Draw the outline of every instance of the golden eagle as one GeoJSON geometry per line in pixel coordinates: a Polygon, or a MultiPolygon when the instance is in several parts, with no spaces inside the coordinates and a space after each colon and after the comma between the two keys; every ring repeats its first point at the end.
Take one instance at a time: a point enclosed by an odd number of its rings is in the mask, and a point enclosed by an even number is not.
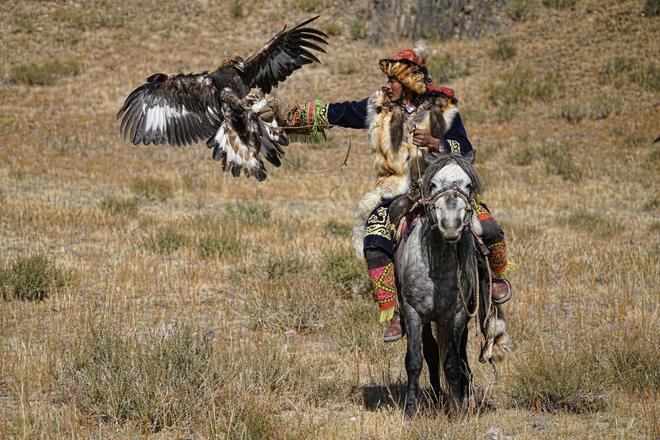
{"type": "Polygon", "coordinates": [[[247,176],[254,176],[260,181],[267,177],[261,155],[276,167],[281,164],[282,147],[288,143],[284,132],[278,128],[275,121],[269,123],[261,119],[258,113],[266,103],[264,95],[303,65],[319,61],[314,52],[326,53],[321,45],[327,44],[325,33],[307,25],[319,17],[315,16],[287,31],[286,26],[266,43],[261,50],[245,60],[237,56],[226,57],[216,71],[208,73],[167,75],[160,73],[150,76],[146,83],[135,89],[127,98],[116,116],[121,122],[120,130],[125,139],[130,139],[133,144],[168,144],[176,146],[184,146],[206,140],[208,147],[213,149],[213,159],[221,161],[225,171],[230,170],[234,176],[239,176],[242,170],[247,176]]]}

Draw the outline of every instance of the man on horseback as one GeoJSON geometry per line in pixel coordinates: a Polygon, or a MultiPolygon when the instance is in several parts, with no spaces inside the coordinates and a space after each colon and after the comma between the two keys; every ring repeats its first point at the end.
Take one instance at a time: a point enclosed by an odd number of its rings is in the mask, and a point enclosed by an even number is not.
{"type": "MultiPolygon", "coordinates": [[[[456,106],[457,102],[453,90],[432,84],[425,65],[425,48],[423,44],[399,52],[391,58],[379,60],[380,69],[388,78],[381,91],[364,100],[329,104],[319,100],[295,106],[280,114],[279,121],[292,134],[307,140],[318,141],[325,128],[336,126],[358,129],[369,129],[370,143],[375,155],[375,165],[378,175],[376,188],[363,197],[356,210],[353,243],[357,253],[366,259],[369,275],[374,285],[373,297],[380,309],[380,322],[390,321],[383,337],[386,343],[402,338],[403,332],[397,310],[397,292],[394,274],[394,223],[404,209],[419,198],[419,181],[428,163],[440,154],[456,154],[474,160],[474,153],[456,106]]],[[[473,207],[483,228],[482,239],[488,249],[488,261],[494,276],[492,294],[494,304],[504,304],[511,296],[511,286],[504,277],[508,264],[504,233],[494,219],[480,196],[475,195],[473,207]]]]}

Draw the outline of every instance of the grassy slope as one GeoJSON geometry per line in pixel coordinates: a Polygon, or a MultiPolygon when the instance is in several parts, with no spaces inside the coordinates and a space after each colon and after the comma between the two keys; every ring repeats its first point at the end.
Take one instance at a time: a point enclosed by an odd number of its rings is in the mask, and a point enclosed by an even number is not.
{"type": "MultiPolygon", "coordinates": [[[[617,346],[633,346],[650,367],[658,363],[658,147],[651,144],[658,134],[658,17],[642,17],[640,2],[579,2],[573,10],[538,9],[537,19],[506,26],[501,35],[514,39],[518,55],[504,62],[489,57],[495,38],[432,44],[436,55],[449,53],[470,68],[447,84],[457,91],[491,206],[508,233],[512,256],[521,266],[513,279],[517,295],[507,308],[515,350],[499,369],[501,380],[495,385],[490,371],[474,362],[476,382],[498,409],[462,420],[439,415],[402,424],[400,410],[384,405],[374,408],[371,395],[386,402],[388,393],[379,388],[405,380],[402,343],[383,349],[364,280],[351,275],[347,229],[357,197],[373,184],[365,133],[334,129],[322,147],[293,145],[287,155],[291,163],[271,172],[266,184],[224,176],[204,148],[129,147],[119,139],[114,115],[127,93],[151,73],[210,70],[226,53],[248,54],[284,23],[292,23],[312,14],[299,9],[310,2],[276,2],[266,7],[250,3],[243,18],[231,18],[229,7],[203,2],[140,2],[89,7],[53,2],[26,2],[0,11],[1,69],[5,82],[0,91],[0,264],[24,255],[45,254],[76,275],[79,282],[39,303],[3,302],[0,311],[0,436],[78,435],[140,432],[141,423],[104,424],[85,412],[57,378],[57,367],[72,361],[63,347],[85,340],[93,323],[118,324],[133,334],[187,320],[211,335],[218,354],[264,339],[315,375],[293,375],[284,389],[263,393],[238,381],[227,389],[263,412],[244,420],[244,433],[258,433],[258,422],[280,434],[332,437],[435,437],[438,431],[472,439],[498,426],[504,434],[524,437],[657,436],[657,378],[640,392],[603,374],[605,405],[596,413],[542,412],[520,404],[510,393],[537,363],[592,353],[606,372],[617,346]],[[506,73],[525,70],[555,73],[547,102],[531,99],[503,108],[494,106],[488,92],[506,73]],[[78,62],[79,76],[63,76],[46,86],[9,82],[19,65],[56,59],[78,62]],[[570,123],[560,114],[602,107],[605,100],[616,109],[607,118],[570,123]],[[133,199],[138,196],[138,213],[111,214],[101,204],[133,199]],[[326,173],[308,173],[341,164],[349,138],[353,145],[348,168],[326,173]],[[655,86],[629,80],[655,64],[655,86]],[[164,192],[163,200],[140,197],[140,185],[164,192]],[[616,71],[604,75],[608,62],[623,57],[616,71]],[[338,277],[346,275],[351,292],[336,287],[338,277]],[[227,202],[253,200],[252,211],[227,202]],[[171,242],[181,242],[177,250],[165,252],[171,242]]],[[[365,12],[362,2],[329,2],[319,22],[339,24],[343,34],[334,38],[323,65],[301,70],[277,91],[290,102],[318,97],[334,100],[363,98],[383,82],[375,62],[408,42],[373,48],[348,38],[352,17],[365,12]]],[[[231,425],[225,413],[200,412],[188,428],[176,427],[173,433],[206,436],[210,425],[221,432],[231,425]]],[[[215,401],[228,407],[230,391],[223,390],[215,401]]],[[[251,371],[254,359],[240,364],[251,371]]]]}

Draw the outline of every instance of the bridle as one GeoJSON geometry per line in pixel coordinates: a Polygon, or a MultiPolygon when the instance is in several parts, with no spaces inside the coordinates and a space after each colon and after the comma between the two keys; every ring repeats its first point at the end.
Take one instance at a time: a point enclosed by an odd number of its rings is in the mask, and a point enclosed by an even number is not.
{"type": "Polygon", "coordinates": [[[472,196],[458,187],[456,183],[451,184],[453,185],[442,188],[433,194],[424,199],[423,203],[426,215],[429,220],[432,230],[439,231],[439,228],[435,204],[440,198],[449,194],[454,196],[463,200],[466,206],[466,213],[463,219],[464,226],[471,229],[471,221],[474,210],[473,212],[472,196]]]}

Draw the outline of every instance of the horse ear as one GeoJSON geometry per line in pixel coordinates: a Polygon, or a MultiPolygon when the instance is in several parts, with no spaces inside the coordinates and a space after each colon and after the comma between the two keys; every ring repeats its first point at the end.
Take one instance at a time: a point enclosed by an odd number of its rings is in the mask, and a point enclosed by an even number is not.
{"type": "Polygon", "coordinates": [[[476,152],[473,150],[470,151],[464,155],[464,158],[470,162],[470,164],[474,164],[476,157],[476,152]]]}

